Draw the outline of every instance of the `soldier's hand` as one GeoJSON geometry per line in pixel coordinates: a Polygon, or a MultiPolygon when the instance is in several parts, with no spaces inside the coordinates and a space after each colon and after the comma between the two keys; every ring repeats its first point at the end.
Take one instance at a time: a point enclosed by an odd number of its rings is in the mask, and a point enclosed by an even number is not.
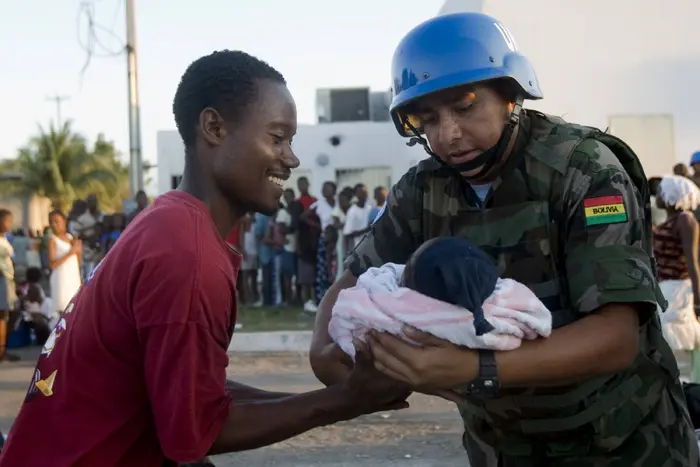
{"type": "Polygon", "coordinates": [[[413,345],[389,334],[372,331],[367,339],[373,355],[376,368],[386,375],[420,390],[451,390],[463,384],[473,381],[478,376],[478,353],[473,350],[458,347],[449,342],[412,328],[403,329],[407,337],[420,345],[413,345]]]}

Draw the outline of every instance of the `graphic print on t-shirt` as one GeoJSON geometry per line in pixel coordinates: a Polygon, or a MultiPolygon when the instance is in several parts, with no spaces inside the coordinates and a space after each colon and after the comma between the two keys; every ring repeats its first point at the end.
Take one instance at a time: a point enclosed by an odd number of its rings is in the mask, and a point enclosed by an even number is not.
{"type": "Polygon", "coordinates": [[[59,342],[61,337],[68,329],[67,317],[73,312],[74,304],[71,302],[66,309],[63,316],[51,333],[43,347],[36,366],[33,378],[26,395],[25,402],[32,400],[37,394],[41,394],[47,398],[53,395],[54,384],[59,370],[54,367],[53,371],[46,369],[47,375],[42,375],[42,363],[45,363],[59,342]]]}
{"type": "Polygon", "coordinates": [[[91,271],[84,281],[83,286],[88,284],[93,278],[97,272],[102,262],[101,260],[91,271]]]}

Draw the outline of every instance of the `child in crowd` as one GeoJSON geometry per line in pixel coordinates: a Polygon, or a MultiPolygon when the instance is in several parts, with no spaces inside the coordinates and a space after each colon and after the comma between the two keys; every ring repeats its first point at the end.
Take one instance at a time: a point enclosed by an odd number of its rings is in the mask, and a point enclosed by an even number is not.
{"type": "Polygon", "coordinates": [[[51,330],[57,325],[60,316],[53,308],[51,297],[46,297],[43,289],[40,284],[42,277],[42,273],[40,268],[32,267],[27,269],[27,286],[24,294],[21,300],[24,313],[26,318],[32,323],[38,344],[43,345],[49,337],[51,330]]]}

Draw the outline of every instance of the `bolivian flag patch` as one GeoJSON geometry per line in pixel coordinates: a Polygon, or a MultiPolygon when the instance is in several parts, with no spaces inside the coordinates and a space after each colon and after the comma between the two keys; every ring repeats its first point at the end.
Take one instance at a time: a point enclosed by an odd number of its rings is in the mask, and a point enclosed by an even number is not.
{"type": "Polygon", "coordinates": [[[622,196],[607,196],[584,199],[584,203],[586,226],[621,223],[627,222],[628,218],[622,196]]]}

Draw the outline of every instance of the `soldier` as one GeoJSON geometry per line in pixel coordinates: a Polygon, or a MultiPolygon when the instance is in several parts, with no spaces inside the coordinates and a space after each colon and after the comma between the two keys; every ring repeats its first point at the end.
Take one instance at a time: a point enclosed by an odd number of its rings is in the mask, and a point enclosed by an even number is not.
{"type": "Polygon", "coordinates": [[[423,346],[411,346],[391,336],[373,332],[368,338],[377,369],[423,393],[438,393],[457,402],[465,425],[464,445],[474,466],[582,467],[643,465],[683,467],[698,465],[698,449],[680,385],[675,359],[661,333],[657,305],[666,306],[657,286],[650,246],[649,190],[638,158],[624,142],[610,135],[522,107],[523,100],[543,97],[531,63],[519,52],[511,34],[500,22],[483,14],[461,13],[434,18],[414,28],[400,43],[394,55],[392,117],[399,133],[424,147],[431,157],[409,170],[390,191],[387,203],[367,236],[348,257],[343,278],[330,289],[320,305],[311,352],[311,363],[317,377],[327,385],[347,378],[350,365],[328,336],[327,325],[339,290],[354,285],[357,277],[369,268],[389,262],[405,263],[422,242],[438,236],[463,236],[480,245],[500,268],[502,277],[512,278],[529,286],[552,312],[554,329],[550,338],[523,342],[521,348],[508,352],[463,349],[411,329],[406,332],[423,346]]]}

